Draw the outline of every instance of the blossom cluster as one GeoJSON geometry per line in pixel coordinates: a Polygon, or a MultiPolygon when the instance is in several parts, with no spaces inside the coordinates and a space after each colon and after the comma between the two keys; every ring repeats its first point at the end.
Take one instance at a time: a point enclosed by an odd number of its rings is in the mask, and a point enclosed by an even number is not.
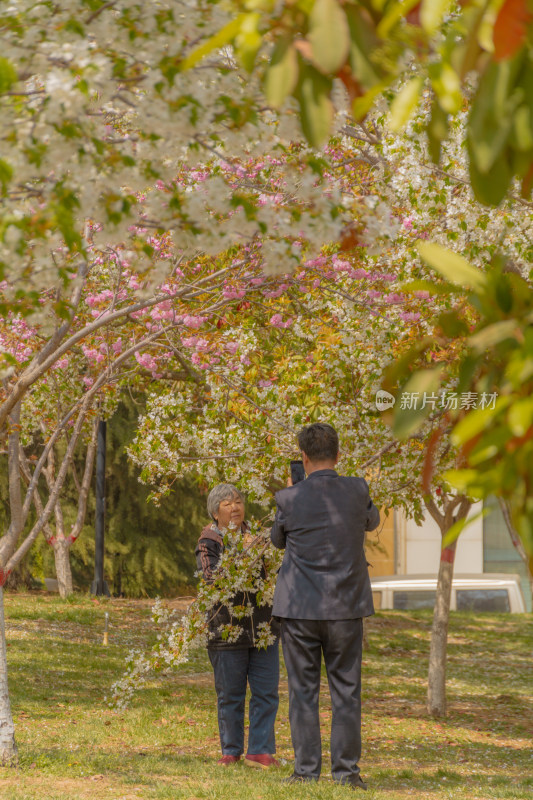
{"type": "MultiPolygon", "coordinates": [[[[200,581],[197,596],[181,619],[177,620],[160,599],[156,600],[152,612],[152,618],[159,632],[156,643],[146,655],[140,651],[130,654],[125,674],[113,685],[110,701],[117,708],[124,708],[150,672],[178,667],[187,662],[193,649],[206,645],[209,639],[208,620],[221,604],[228,608],[233,619],[240,619],[252,613],[252,599],[257,606],[272,605],[276,574],[280,563],[280,552],[271,546],[268,533],[253,523],[246,541],[241,532],[230,528],[224,532],[224,550],[211,582],[200,581]],[[236,605],[234,599],[237,594],[246,598],[245,604],[236,605]]],[[[256,647],[266,647],[276,641],[270,622],[258,624],[254,643],[256,647]]],[[[219,633],[228,644],[238,640],[243,628],[237,623],[226,623],[219,626],[219,633]]]]}

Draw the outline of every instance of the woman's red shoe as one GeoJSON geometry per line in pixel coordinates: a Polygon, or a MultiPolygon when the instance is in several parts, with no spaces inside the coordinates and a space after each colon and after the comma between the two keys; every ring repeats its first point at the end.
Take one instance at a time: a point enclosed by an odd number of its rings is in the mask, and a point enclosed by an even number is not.
{"type": "Polygon", "coordinates": [[[227,766],[236,763],[240,760],[240,756],[236,756],[227,754],[229,755],[223,755],[217,762],[218,765],[227,766]]]}

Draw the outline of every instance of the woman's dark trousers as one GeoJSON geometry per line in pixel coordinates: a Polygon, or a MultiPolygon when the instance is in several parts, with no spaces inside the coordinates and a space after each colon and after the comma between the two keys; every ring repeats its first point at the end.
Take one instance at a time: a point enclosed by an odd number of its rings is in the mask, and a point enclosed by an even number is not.
{"type": "Polygon", "coordinates": [[[363,619],[339,620],[310,620],[282,619],[281,637],[289,687],[289,714],[292,742],[295,755],[294,774],[312,779],[318,779],[321,771],[321,744],[319,714],[319,698],[322,652],[325,661],[332,707],[331,738],[331,769],[333,780],[342,783],[349,782],[359,775],[359,763],[361,752],[361,672],[363,619]]]}
{"type": "Polygon", "coordinates": [[[217,699],[218,720],[222,754],[240,756],[244,751],[244,724],[246,691],[248,682],[251,692],[249,707],[249,731],[247,753],[252,754],[274,754],[276,750],[274,727],[278,704],[279,662],[279,647],[277,642],[265,649],[247,648],[233,650],[208,648],[209,656],[213,666],[217,699]]]}

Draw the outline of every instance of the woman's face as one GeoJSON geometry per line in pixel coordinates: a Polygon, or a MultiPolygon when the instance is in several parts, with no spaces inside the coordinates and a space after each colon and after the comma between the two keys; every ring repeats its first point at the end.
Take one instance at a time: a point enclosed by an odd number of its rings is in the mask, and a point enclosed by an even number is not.
{"type": "Polygon", "coordinates": [[[228,499],[222,500],[215,515],[218,527],[227,529],[230,523],[238,530],[244,520],[244,503],[238,495],[233,495],[233,497],[228,499]]]}

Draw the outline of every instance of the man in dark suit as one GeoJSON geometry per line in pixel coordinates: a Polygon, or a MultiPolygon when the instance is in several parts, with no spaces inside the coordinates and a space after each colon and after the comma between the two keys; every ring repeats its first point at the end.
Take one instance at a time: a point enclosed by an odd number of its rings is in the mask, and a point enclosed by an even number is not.
{"type": "Polygon", "coordinates": [[[281,638],[289,685],[289,716],[295,759],[294,773],[287,782],[317,781],[321,770],[321,745],[319,719],[319,700],[321,657],[323,652],[332,703],[331,742],[332,778],[337,782],[356,788],[366,789],[358,767],[361,751],[361,670],[363,627],[361,619],[374,613],[371,589],[364,547],[365,531],[375,529],[379,524],[379,512],[372,502],[366,481],[361,478],[339,476],[334,468],[338,459],[338,435],[329,424],[315,423],[304,428],[297,436],[307,479],[276,493],[277,511],[271,534],[273,545],[286,550],[275,588],[273,615],[281,619],[281,638]]]}

